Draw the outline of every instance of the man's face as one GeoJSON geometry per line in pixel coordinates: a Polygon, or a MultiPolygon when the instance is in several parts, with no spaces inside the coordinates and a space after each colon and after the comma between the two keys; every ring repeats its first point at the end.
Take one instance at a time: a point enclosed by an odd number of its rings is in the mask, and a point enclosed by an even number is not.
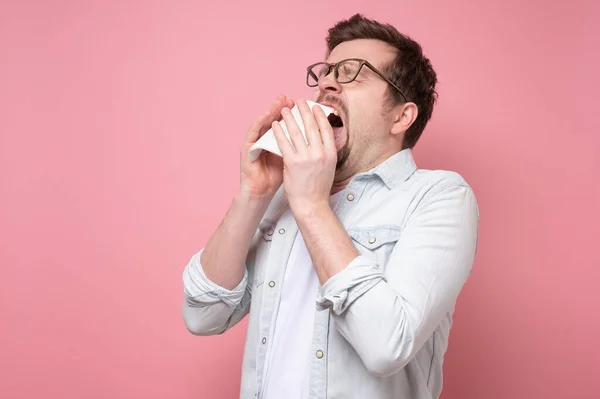
{"type": "MultiPolygon", "coordinates": [[[[342,127],[334,128],[335,140],[338,151],[338,160],[337,169],[346,169],[350,171],[367,167],[377,161],[384,153],[389,151],[391,116],[386,111],[385,103],[388,97],[388,83],[369,68],[364,65],[359,74],[353,82],[340,84],[336,80],[333,72],[319,79],[319,84],[315,91],[314,100],[320,103],[330,105],[336,108],[343,123],[342,127]]],[[[366,60],[379,70],[393,60],[396,54],[394,48],[381,41],[369,39],[360,39],[339,44],[330,54],[325,62],[334,63],[350,58],[357,58],[366,60]]]]}

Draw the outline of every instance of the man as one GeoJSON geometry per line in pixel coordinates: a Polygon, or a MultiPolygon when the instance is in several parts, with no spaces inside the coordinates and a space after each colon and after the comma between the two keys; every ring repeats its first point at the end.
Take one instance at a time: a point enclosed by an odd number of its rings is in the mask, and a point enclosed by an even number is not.
{"type": "Polygon", "coordinates": [[[282,97],[250,127],[241,154],[241,185],[226,216],[203,250],[193,256],[184,271],[184,317],[187,328],[195,335],[222,334],[249,314],[240,398],[282,399],[297,398],[424,399],[439,398],[442,386],[442,362],[447,346],[455,302],[470,273],[476,250],[478,214],[474,193],[456,172],[417,170],[411,152],[431,116],[435,98],[436,74],[418,44],[392,27],[357,15],[329,29],[326,63],[318,63],[308,68],[307,83],[315,88],[315,101],[334,107],[340,117],[327,119],[318,106],[311,111],[305,101],[297,101],[306,127],[307,145],[289,111],[294,103],[282,97]],[[283,158],[263,151],[260,160],[250,164],[247,151],[269,127],[273,127],[283,158]],[[290,131],[290,142],[283,134],[278,119],[283,118],[290,131]]]}

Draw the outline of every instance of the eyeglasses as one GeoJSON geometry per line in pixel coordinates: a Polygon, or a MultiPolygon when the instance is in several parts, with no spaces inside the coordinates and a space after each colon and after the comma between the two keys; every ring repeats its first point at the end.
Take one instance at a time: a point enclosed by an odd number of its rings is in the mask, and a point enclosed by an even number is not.
{"type": "Polygon", "coordinates": [[[386,77],[376,68],[366,60],[353,58],[351,59],[347,59],[334,63],[318,62],[307,67],[307,85],[310,87],[314,87],[318,86],[319,79],[328,75],[333,70],[336,81],[341,84],[349,83],[355,80],[364,66],[366,66],[382,78],[399,92],[403,97],[405,102],[409,102],[407,98],[399,87],[386,77]]]}

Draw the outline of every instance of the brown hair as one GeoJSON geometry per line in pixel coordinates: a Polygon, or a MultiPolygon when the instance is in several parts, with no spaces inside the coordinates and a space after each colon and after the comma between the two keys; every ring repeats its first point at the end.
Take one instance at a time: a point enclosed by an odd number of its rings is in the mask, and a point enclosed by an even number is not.
{"type": "MultiPolygon", "coordinates": [[[[401,33],[391,25],[368,19],[360,14],[356,14],[350,18],[338,22],[328,30],[327,42],[328,54],[338,45],[343,42],[359,39],[376,39],[387,43],[397,49],[397,56],[390,64],[382,68],[382,72],[403,91],[409,101],[414,102],[418,109],[418,115],[416,119],[406,132],[403,143],[403,148],[411,148],[415,146],[432,114],[437,95],[435,88],[437,81],[437,76],[428,58],[424,56],[421,45],[406,35],[401,33]]],[[[399,92],[390,86],[390,105],[401,104],[404,100],[399,92]]]]}

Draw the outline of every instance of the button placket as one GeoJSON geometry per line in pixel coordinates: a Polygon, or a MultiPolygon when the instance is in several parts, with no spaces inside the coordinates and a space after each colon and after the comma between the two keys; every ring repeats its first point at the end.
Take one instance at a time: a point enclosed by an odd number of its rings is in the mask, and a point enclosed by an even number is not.
{"type": "Polygon", "coordinates": [[[271,349],[271,344],[268,340],[272,338],[272,326],[275,321],[276,309],[280,300],[281,293],[277,283],[283,281],[282,273],[285,268],[277,268],[272,265],[282,262],[285,255],[293,246],[293,239],[297,229],[294,223],[293,215],[289,209],[282,213],[274,223],[267,227],[265,233],[270,232],[273,234],[267,238],[278,244],[270,248],[270,253],[267,260],[267,267],[262,280],[265,284],[262,307],[258,317],[259,328],[257,356],[256,355],[257,373],[257,382],[259,387],[264,383],[263,379],[264,373],[268,368],[267,360],[271,349]]]}

